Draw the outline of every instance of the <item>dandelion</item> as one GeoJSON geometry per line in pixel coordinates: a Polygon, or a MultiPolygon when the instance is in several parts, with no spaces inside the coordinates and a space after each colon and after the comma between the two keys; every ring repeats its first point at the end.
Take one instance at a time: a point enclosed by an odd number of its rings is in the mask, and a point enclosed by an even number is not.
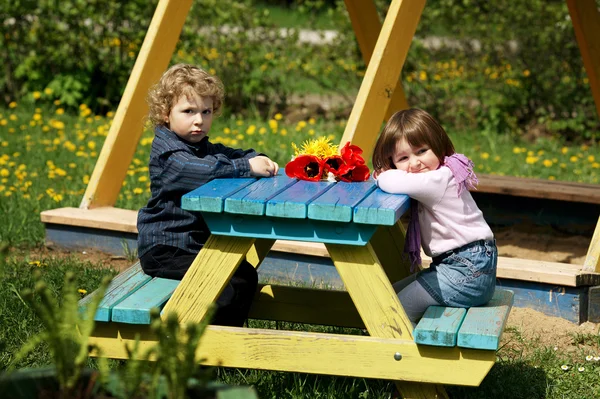
{"type": "Polygon", "coordinates": [[[566,154],[568,151],[569,150],[568,147],[562,147],[561,152],[563,153],[561,154],[566,154]]]}
{"type": "Polygon", "coordinates": [[[546,167],[551,167],[553,164],[554,163],[550,160],[546,159],[543,161],[543,165],[546,167]]]}
{"type": "Polygon", "coordinates": [[[277,121],[282,119],[283,117],[281,113],[277,113],[274,117],[275,120],[277,121]]]}
{"type": "Polygon", "coordinates": [[[14,101],[13,101],[9,103],[9,108],[13,109],[17,107],[17,103],[14,101]]]}
{"type": "Polygon", "coordinates": [[[38,260],[34,261],[32,261],[28,262],[28,264],[33,266],[40,267],[46,266],[46,264],[38,260]]]}
{"type": "Polygon", "coordinates": [[[567,365],[562,365],[561,368],[564,372],[565,371],[569,370],[569,366],[567,365]]]}
{"type": "Polygon", "coordinates": [[[78,291],[79,293],[84,295],[87,294],[87,290],[83,289],[78,289],[78,291]]]}
{"type": "Polygon", "coordinates": [[[569,158],[570,162],[574,163],[578,161],[578,157],[574,155],[569,158]]]}
{"type": "Polygon", "coordinates": [[[134,188],[133,192],[134,194],[138,194],[138,195],[143,193],[143,189],[138,187],[137,187],[135,188],[134,188]]]}
{"type": "Polygon", "coordinates": [[[526,157],[526,163],[529,164],[534,164],[538,161],[538,157],[533,156],[530,156],[526,157]]]}
{"type": "Polygon", "coordinates": [[[62,108],[57,108],[59,109],[55,109],[57,110],[55,111],[57,115],[63,115],[64,113],[64,109],[62,108]]]}
{"type": "Polygon", "coordinates": [[[34,91],[32,94],[33,98],[36,100],[40,98],[41,97],[41,93],[38,91],[34,91]]]}
{"type": "Polygon", "coordinates": [[[513,153],[516,154],[520,154],[521,150],[519,147],[514,147],[513,149],[513,153]]]}
{"type": "Polygon", "coordinates": [[[487,160],[489,158],[490,154],[486,152],[484,152],[481,154],[481,158],[485,160],[487,160]]]}
{"type": "Polygon", "coordinates": [[[54,91],[50,88],[48,87],[44,89],[44,94],[49,95],[51,95],[53,92],[54,91]]]}
{"type": "Polygon", "coordinates": [[[593,163],[595,161],[595,157],[593,155],[589,155],[587,158],[588,162],[593,163]]]}

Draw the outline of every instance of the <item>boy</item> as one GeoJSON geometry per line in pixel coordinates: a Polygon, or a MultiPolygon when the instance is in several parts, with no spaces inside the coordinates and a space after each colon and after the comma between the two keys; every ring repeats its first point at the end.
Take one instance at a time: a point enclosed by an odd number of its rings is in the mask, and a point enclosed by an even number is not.
{"type": "MultiPolygon", "coordinates": [[[[266,177],[277,175],[278,165],[265,156],[252,150],[233,149],[220,144],[213,144],[208,139],[213,117],[221,111],[224,94],[223,85],[219,79],[192,65],[178,64],[168,69],[148,94],[149,119],[155,130],[149,164],[151,187],[151,197],[146,207],[138,212],[138,252],[142,269],[150,276],[181,280],[211,233],[200,214],[181,209],[181,196],[216,178],[261,176],[266,177]]],[[[257,287],[257,273],[253,266],[243,261],[217,301],[217,308],[212,323],[221,325],[242,326],[246,318],[257,287]]]]}

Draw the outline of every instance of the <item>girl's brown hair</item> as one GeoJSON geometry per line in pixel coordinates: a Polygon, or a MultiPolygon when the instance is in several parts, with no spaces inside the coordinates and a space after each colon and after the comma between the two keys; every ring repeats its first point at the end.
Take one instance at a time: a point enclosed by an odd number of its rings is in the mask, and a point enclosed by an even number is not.
{"type": "Polygon", "coordinates": [[[154,127],[166,124],[166,118],[169,114],[173,106],[179,99],[183,95],[190,95],[194,93],[203,97],[211,97],[213,100],[213,114],[218,115],[222,107],[224,96],[224,88],[220,79],[195,66],[187,64],[176,64],[167,70],[161,77],[158,83],[153,86],[149,91],[147,98],[149,109],[148,119],[153,128],[154,127]]]}
{"type": "Polygon", "coordinates": [[[443,164],[444,158],[455,153],[454,147],[449,137],[443,128],[430,114],[423,110],[416,108],[412,108],[396,112],[388,121],[375,146],[372,159],[373,167],[377,173],[390,169],[395,169],[393,158],[398,141],[405,138],[411,147],[419,147],[425,145],[429,146],[436,156],[441,164],[443,164]]]}

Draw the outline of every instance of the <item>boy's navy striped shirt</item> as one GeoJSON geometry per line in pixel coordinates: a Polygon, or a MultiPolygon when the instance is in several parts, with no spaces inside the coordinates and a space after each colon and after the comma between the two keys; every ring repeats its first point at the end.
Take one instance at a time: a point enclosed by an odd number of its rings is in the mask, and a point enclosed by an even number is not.
{"type": "Polygon", "coordinates": [[[245,150],[229,148],[221,144],[210,143],[207,136],[197,144],[188,143],[164,126],[160,126],[155,129],[155,135],[152,145],[149,166],[151,197],[147,205],[138,212],[137,226],[138,230],[138,253],[140,257],[155,245],[166,245],[182,249],[189,252],[198,252],[210,234],[207,226],[199,213],[186,211],[181,208],[181,200],[182,196],[215,178],[223,178],[250,177],[249,159],[259,155],[253,149],[245,150]]]}

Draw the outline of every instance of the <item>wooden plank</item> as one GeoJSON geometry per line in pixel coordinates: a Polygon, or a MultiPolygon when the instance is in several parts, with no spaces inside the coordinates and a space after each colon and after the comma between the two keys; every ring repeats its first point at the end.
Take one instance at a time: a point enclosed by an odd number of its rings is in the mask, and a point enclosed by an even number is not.
{"type": "Polygon", "coordinates": [[[600,285],[595,287],[590,287],[588,294],[588,315],[587,320],[594,323],[600,323],[600,285]]]}
{"type": "Polygon", "coordinates": [[[497,288],[507,289],[514,292],[514,306],[532,309],[547,315],[555,317],[559,317],[578,324],[586,322],[588,313],[588,287],[568,287],[557,285],[537,283],[506,279],[497,279],[497,288]]]}
{"type": "MultiPolygon", "coordinates": [[[[381,24],[375,3],[373,1],[357,0],[345,0],[345,4],[354,30],[365,65],[369,64],[372,54],[377,42],[381,29],[381,24]]],[[[408,103],[403,88],[401,80],[398,80],[388,107],[385,119],[386,121],[394,112],[408,108],[408,103]]]]}
{"type": "Polygon", "coordinates": [[[270,252],[261,264],[258,270],[259,282],[309,287],[344,290],[344,285],[333,263],[329,257],[318,257],[307,255],[282,252],[270,252]]]}
{"type": "Polygon", "coordinates": [[[340,182],[308,205],[308,219],[345,222],[351,222],[353,215],[353,208],[357,205],[369,194],[376,189],[376,183],[372,180],[364,182],[353,182],[355,183],[340,182]]]}
{"type": "Polygon", "coordinates": [[[228,213],[255,215],[265,215],[266,202],[289,187],[297,183],[299,180],[292,179],[285,175],[280,175],[269,178],[260,179],[254,183],[243,188],[225,199],[224,211],[228,213]]]}
{"type": "Polygon", "coordinates": [[[365,245],[377,229],[375,225],[327,222],[323,221],[306,219],[286,219],[274,217],[263,217],[251,215],[240,215],[225,213],[221,214],[213,213],[204,213],[204,218],[212,234],[221,236],[244,237],[278,240],[298,240],[314,242],[343,243],[349,245],[365,245]]]}
{"type": "Polygon", "coordinates": [[[334,186],[334,182],[324,181],[315,182],[303,181],[298,181],[298,183],[268,201],[266,208],[266,215],[270,216],[290,218],[297,218],[302,219],[307,218],[307,212],[308,204],[334,186]]]}
{"type": "Polygon", "coordinates": [[[483,306],[469,308],[458,333],[458,339],[457,344],[459,347],[468,348],[490,350],[498,350],[501,336],[513,303],[514,295],[512,291],[497,288],[492,300],[487,304],[483,306]]]}
{"type": "MultiPolygon", "coordinates": [[[[146,275],[141,268],[139,261],[125,271],[116,276],[112,281],[107,289],[104,297],[98,307],[94,320],[107,322],[111,320],[111,312],[113,307],[135,292],[149,281],[151,280],[151,277],[146,275]]],[[[93,293],[79,301],[79,308],[85,308],[91,300],[93,293]]]]}
{"type": "Polygon", "coordinates": [[[598,221],[585,258],[583,266],[582,271],[587,272],[591,272],[600,273],[600,216],[598,221]]]}
{"type": "Polygon", "coordinates": [[[137,249],[137,233],[128,233],[110,230],[106,230],[97,228],[90,228],[48,223],[45,226],[45,245],[50,248],[60,248],[75,251],[87,251],[91,249],[97,250],[108,254],[112,254],[122,256],[129,256],[136,253],[137,249]]]}
{"type": "Polygon", "coordinates": [[[274,320],[345,327],[364,328],[362,321],[348,293],[344,291],[265,284],[261,286],[250,311],[250,318],[274,320]]]}
{"type": "Polygon", "coordinates": [[[167,67],[170,61],[192,2],[191,0],[161,0],[158,4],[133,68],[110,129],[106,138],[80,205],[81,208],[91,208],[114,205],[116,201],[143,130],[143,121],[149,111],[145,99],[149,89],[160,77],[167,67]]]}
{"type": "Polygon", "coordinates": [[[394,338],[412,339],[412,326],[401,304],[375,254],[370,244],[363,247],[352,247],[343,245],[325,244],[337,269],[365,325],[371,336],[394,338]]]}
{"type": "Polygon", "coordinates": [[[181,281],[161,278],[155,278],[153,279],[117,305],[113,307],[112,312],[111,321],[132,324],[150,324],[150,312],[152,308],[156,308],[161,309],[170,297],[181,281]]]}
{"type": "Polygon", "coordinates": [[[384,22],[356,99],[342,138],[339,144],[344,145],[347,141],[359,146],[364,150],[363,155],[365,159],[370,159],[383,120],[395,89],[421,14],[425,4],[425,0],[414,0],[408,1],[394,0],[390,5],[384,22]]]}
{"type": "Polygon", "coordinates": [[[186,273],[162,312],[163,318],[172,312],[177,313],[180,323],[191,322],[201,322],[212,304],[221,293],[226,284],[231,278],[235,271],[254,243],[255,239],[234,237],[227,237],[211,235],[186,273]]]}
{"type": "Polygon", "coordinates": [[[111,207],[99,207],[92,210],[79,208],[68,207],[42,211],[40,214],[42,223],[62,224],[72,226],[86,227],[134,233],[138,233],[136,224],[137,218],[137,211],[122,209],[111,207]]]}
{"type": "Polygon", "coordinates": [[[182,208],[193,211],[200,211],[220,213],[223,212],[225,199],[238,191],[255,182],[256,178],[239,178],[237,179],[215,179],[188,193],[182,196],[182,208]]]}
{"type": "Polygon", "coordinates": [[[457,343],[458,332],[467,311],[463,308],[455,308],[439,306],[430,306],[426,311],[416,327],[413,333],[415,337],[415,342],[419,344],[448,347],[454,347],[457,343]]]}
{"type": "Polygon", "coordinates": [[[581,202],[585,203],[600,204],[600,185],[562,181],[555,181],[532,178],[494,175],[478,174],[479,183],[475,191],[489,193],[502,194],[535,198],[551,199],[563,201],[581,202]]]}
{"type": "Polygon", "coordinates": [[[596,107],[598,116],[600,116],[600,14],[596,0],[567,0],[567,4],[578,44],[589,81],[590,86],[596,107]]]}
{"type": "MultiPolygon", "coordinates": [[[[458,348],[446,348],[419,346],[410,340],[307,332],[269,330],[215,326],[208,326],[197,350],[197,359],[204,359],[203,364],[217,366],[360,377],[365,378],[396,379],[400,377],[409,381],[478,386],[495,362],[495,352],[458,348]],[[401,360],[394,360],[395,353],[401,354],[401,360]]],[[[140,350],[144,351],[156,344],[156,339],[150,332],[148,326],[138,326],[115,323],[99,323],[89,343],[99,346],[103,356],[118,359],[127,359],[126,345],[132,347],[138,334],[140,338],[140,350]]]]}
{"type": "Polygon", "coordinates": [[[410,207],[410,198],[405,195],[398,195],[386,193],[377,188],[354,208],[353,221],[357,223],[373,224],[378,225],[393,226],[410,207]]]}

